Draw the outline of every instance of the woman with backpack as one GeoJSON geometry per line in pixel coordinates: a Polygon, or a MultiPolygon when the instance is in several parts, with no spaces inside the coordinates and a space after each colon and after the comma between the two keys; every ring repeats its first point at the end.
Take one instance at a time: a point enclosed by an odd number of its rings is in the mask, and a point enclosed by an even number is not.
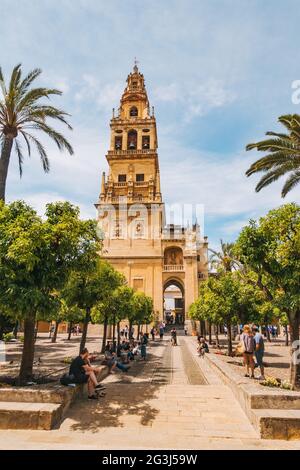
{"type": "Polygon", "coordinates": [[[248,325],[244,325],[243,330],[241,337],[241,343],[242,347],[244,364],[245,368],[245,377],[249,377],[253,379],[254,377],[254,370],[255,366],[254,359],[255,345],[254,336],[251,327],[248,325]],[[251,371],[251,376],[250,374],[251,371]]]}

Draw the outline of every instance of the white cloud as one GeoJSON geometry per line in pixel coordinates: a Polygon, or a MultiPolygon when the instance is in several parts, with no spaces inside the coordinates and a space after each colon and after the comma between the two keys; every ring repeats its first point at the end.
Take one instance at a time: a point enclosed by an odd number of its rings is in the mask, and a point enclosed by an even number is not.
{"type": "Polygon", "coordinates": [[[111,82],[103,83],[94,76],[89,74],[84,74],[82,78],[82,82],[77,86],[77,90],[75,94],[75,99],[77,102],[81,102],[85,101],[85,105],[88,103],[92,102],[93,106],[97,105],[98,109],[105,110],[111,109],[119,103],[122,92],[124,88],[124,82],[119,81],[115,82],[111,82]]]}
{"type": "Polygon", "coordinates": [[[221,80],[214,79],[210,79],[203,82],[170,83],[169,85],[163,85],[154,89],[154,101],[170,102],[178,105],[182,107],[185,122],[189,122],[194,118],[198,116],[203,116],[212,110],[226,105],[233,102],[236,98],[236,93],[221,80]]]}
{"type": "Polygon", "coordinates": [[[295,189],[283,200],[280,196],[283,179],[256,194],[254,188],[259,177],[246,177],[245,172],[255,157],[255,153],[251,155],[243,153],[232,155],[203,152],[188,148],[180,147],[177,142],[165,141],[164,148],[160,153],[162,188],[165,199],[170,203],[183,203],[204,204],[206,215],[212,217],[239,217],[239,220],[247,220],[249,215],[255,217],[264,214],[267,210],[293,200],[299,196],[299,189],[295,189]]]}

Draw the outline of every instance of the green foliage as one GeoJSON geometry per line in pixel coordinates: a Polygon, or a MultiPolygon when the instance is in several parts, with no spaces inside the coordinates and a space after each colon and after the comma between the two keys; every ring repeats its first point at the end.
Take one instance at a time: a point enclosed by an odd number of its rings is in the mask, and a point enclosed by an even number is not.
{"type": "Polygon", "coordinates": [[[101,249],[96,232],[96,224],[91,221],[79,221],[79,210],[67,202],[47,204],[46,220],[42,220],[33,209],[20,200],[8,205],[0,204],[0,276],[3,281],[0,286],[0,305],[4,305],[6,310],[22,319],[26,316],[39,315],[49,317],[49,312],[55,312],[59,307],[58,291],[63,287],[72,269],[82,262],[82,248],[87,244],[90,256],[97,257],[97,251],[101,249]]]}
{"type": "Polygon", "coordinates": [[[80,221],[79,216],[79,209],[66,202],[59,202],[46,205],[46,220],[41,219],[31,207],[20,200],[8,205],[0,204],[0,308],[14,317],[23,320],[31,325],[29,330],[31,337],[26,342],[26,332],[24,343],[21,370],[23,375],[23,358],[29,372],[24,375],[30,375],[32,369],[33,355],[34,329],[34,319],[39,318],[46,318],[53,317],[57,320],[57,312],[61,306],[59,294],[64,287],[72,271],[80,266],[94,262],[101,248],[101,242],[97,237],[96,225],[95,221],[80,221]],[[25,361],[27,357],[31,358],[25,361]]]}
{"type": "Polygon", "coordinates": [[[10,333],[3,334],[3,341],[6,343],[10,342],[13,338],[14,340],[14,336],[12,332],[8,332],[10,333]]]}
{"type": "MultiPolygon", "coordinates": [[[[287,204],[277,209],[271,210],[266,216],[261,218],[259,222],[251,221],[249,225],[243,229],[239,237],[235,246],[236,253],[239,257],[242,263],[250,267],[257,274],[257,284],[265,295],[266,300],[271,301],[273,305],[286,313],[290,321],[299,315],[300,307],[300,292],[299,288],[300,278],[300,207],[295,204],[287,204]]],[[[263,308],[268,309],[267,305],[263,308]]]]}
{"type": "MultiPolygon", "coordinates": [[[[83,266],[81,258],[79,268],[72,271],[64,288],[62,291],[62,296],[66,303],[66,307],[72,308],[76,307],[82,310],[91,309],[99,303],[105,303],[112,295],[115,289],[125,282],[125,278],[119,273],[107,262],[99,259],[98,255],[96,259],[89,259],[89,263],[83,266]]],[[[95,311],[93,318],[96,319],[95,311]]]]}
{"type": "Polygon", "coordinates": [[[245,323],[249,321],[254,321],[258,320],[259,314],[259,306],[261,302],[261,296],[259,290],[250,284],[245,283],[237,273],[228,272],[219,277],[209,279],[201,284],[199,293],[199,297],[195,303],[190,306],[189,315],[196,320],[207,320],[214,324],[225,324],[229,325],[234,323],[241,322],[245,323]]]}
{"type": "Polygon", "coordinates": [[[264,173],[264,175],[257,184],[256,189],[257,192],[277,180],[285,174],[289,175],[283,187],[281,195],[284,197],[300,182],[300,116],[296,114],[278,117],[279,122],[287,128],[288,133],[286,134],[271,132],[265,134],[271,137],[259,142],[247,145],[246,150],[250,150],[255,149],[262,152],[267,152],[267,155],[254,162],[246,172],[247,176],[257,173],[264,173]]]}
{"type": "Polygon", "coordinates": [[[211,267],[216,268],[218,272],[223,273],[230,272],[239,268],[239,264],[234,255],[234,244],[232,243],[224,242],[221,238],[220,243],[220,250],[216,251],[212,249],[208,249],[211,254],[209,261],[211,267]]]}
{"type": "Polygon", "coordinates": [[[6,84],[0,67],[0,92],[2,92],[2,98],[0,95],[0,134],[2,142],[2,149],[5,149],[4,143],[6,139],[14,141],[15,149],[19,162],[19,167],[20,175],[22,175],[22,171],[24,156],[22,147],[19,138],[23,140],[29,157],[31,154],[33,146],[39,154],[44,171],[49,172],[50,166],[46,150],[42,144],[35,135],[33,131],[39,131],[46,135],[55,142],[59,150],[66,150],[73,155],[73,150],[70,144],[62,134],[49,125],[48,120],[56,120],[61,124],[66,125],[68,129],[72,129],[66,119],[69,115],[62,110],[53,106],[48,103],[42,104],[40,100],[43,99],[49,100],[53,95],[61,95],[62,91],[42,87],[32,88],[33,82],[38,78],[41,73],[41,69],[35,69],[26,76],[22,77],[21,63],[13,69],[8,86],[6,84]]]}
{"type": "Polygon", "coordinates": [[[130,318],[131,322],[138,324],[143,324],[141,323],[147,324],[151,322],[153,317],[153,302],[151,297],[145,295],[143,292],[135,292],[133,296],[133,314],[130,318]]]}

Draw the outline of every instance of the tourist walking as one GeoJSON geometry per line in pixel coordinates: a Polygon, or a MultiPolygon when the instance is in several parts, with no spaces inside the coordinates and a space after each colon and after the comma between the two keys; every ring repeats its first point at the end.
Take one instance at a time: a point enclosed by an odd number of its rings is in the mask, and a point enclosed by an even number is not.
{"type": "Polygon", "coordinates": [[[171,334],[171,342],[172,346],[177,346],[177,334],[175,326],[173,329],[172,327],[171,334]]]}
{"type": "Polygon", "coordinates": [[[252,329],[254,335],[255,351],[255,356],[257,365],[260,369],[260,374],[259,380],[265,380],[264,373],[264,367],[263,363],[264,353],[264,340],[263,335],[259,332],[259,328],[255,325],[252,329]]]}
{"type": "Polygon", "coordinates": [[[156,341],[155,340],[156,329],[153,327],[155,326],[153,326],[150,332],[150,333],[152,337],[152,341],[156,341]]]}
{"type": "Polygon", "coordinates": [[[129,331],[128,328],[127,324],[124,330],[125,339],[127,340],[129,331]]]}
{"type": "Polygon", "coordinates": [[[160,340],[163,340],[164,332],[164,327],[162,323],[160,323],[159,328],[159,332],[160,340]]]}
{"type": "Polygon", "coordinates": [[[141,355],[142,359],[146,360],[146,349],[148,342],[148,338],[146,333],[142,333],[141,336],[141,355]]]}
{"type": "Polygon", "coordinates": [[[241,336],[241,340],[243,347],[243,357],[245,369],[245,377],[255,378],[254,377],[254,367],[255,367],[253,355],[254,355],[255,347],[254,336],[252,332],[252,330],[249,325],[244,325],[243,330],[243,332],[241,336]]]}

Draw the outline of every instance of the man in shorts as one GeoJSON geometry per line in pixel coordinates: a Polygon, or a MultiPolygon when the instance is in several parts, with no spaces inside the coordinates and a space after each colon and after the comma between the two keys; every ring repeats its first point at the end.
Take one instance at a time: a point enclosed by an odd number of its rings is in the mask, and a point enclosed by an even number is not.
{"type": "Polygon", "coordinates": [[[263,356],[264,358],[264,339],[257,326],[255,326],[251,329],[253,330],[255,346],[255,356],[257,365],[260,369],[260,370],[261,376],[260,374],[259,380],[265,380],[264,373],[263,356]]]}

